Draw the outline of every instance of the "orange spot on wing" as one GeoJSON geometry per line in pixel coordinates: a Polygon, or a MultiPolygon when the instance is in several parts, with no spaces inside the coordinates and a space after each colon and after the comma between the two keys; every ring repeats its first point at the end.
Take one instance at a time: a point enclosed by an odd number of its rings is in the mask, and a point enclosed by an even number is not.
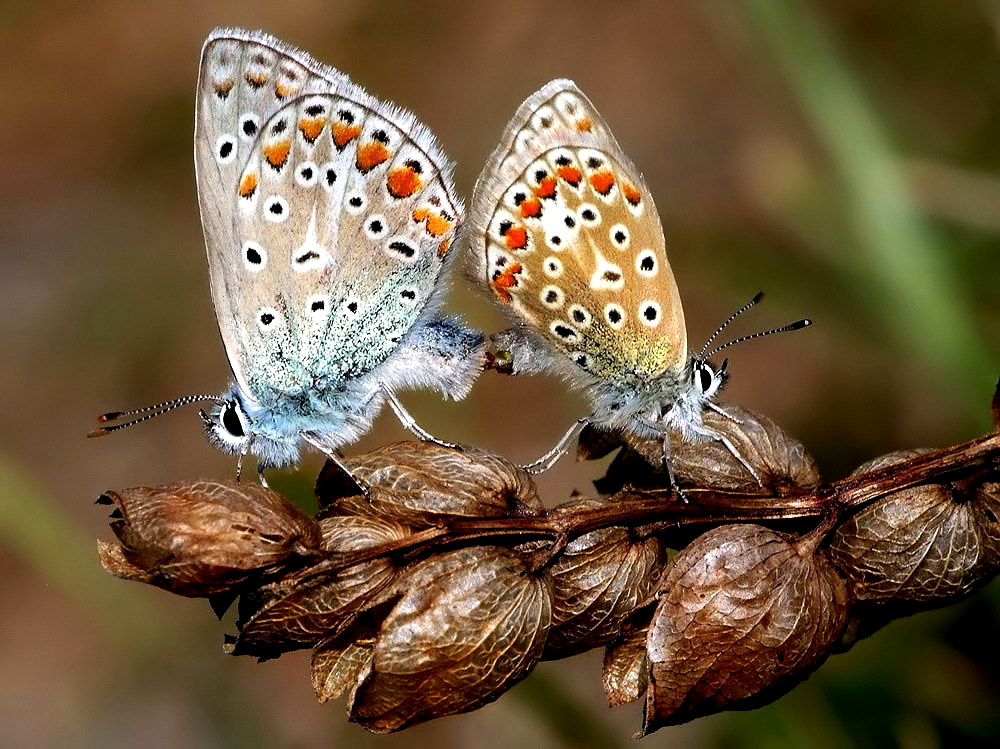
{"type": "Polygon", "coordinates": [[[414,210],[412,215],[415,222],[425,222],[426,231],[433,236],[440,236],[448,232],[452,226],[452,222],[445,214],[434,212],[424,206],[414,210]]]}
{"type": "Polygon", "coordinates": [[[527,245],[527,233],[523,225],[509,228],[505,235],[505,241],[508,249],[524,249],[527,245]]]}
{"type": "Polygon", "coordinates": [[[445,257],[450,247],[451,241],[450,239],[446,239],[439,243],[437,251],[438,257],[443,258],[445,257]]]}
{"type": "Polygon", "coordinates": [[[276,98],[283,100],[293,93],[294,93],[295,89],[286,85],[279,81],[276,81],[274,89],[276,98]]]}
{"type": "Polygon", "coordinates": [[[546,176],[539,181],[538,187],[534,188],[535,194],[540,198],[551,198],[555,196],[557,183],[555,178],[551,176],[546,176]]]}
{"type": "Polygon", "coordinates": [[[261,88],[268,80],[268,76],[263,73],[259,73],[247,72],[245,75],[245,79],[250,86],[255,89],[261,88]]]}
{"type": "Polygon", "coordinates": [[[542,213],[540,200],[534,199],[527,199],[522,202],[520,206],[520,212],[522,217],[526,218],[537,217],[542,213]]]}
{"type": "Polygon", "coordinates": [[[512,300],[512,295],[507,290],[518,285],[518,279],[515,277],[523,271],[522,266],[518,263],[508,264],[502,271],[495,273],[492,279],[492,284],[497,295],[504,303],[510,303],[512,300]]]}
{"type": "Polygon", "coordinates": [[[356,166],[362,173],[366,173],[376,166],[383,163],[389,158],[390,154],[384,144],[378,141],[372,141],[359,146],[356,159],[356,166]]]}
{"type": "Polygon", "coordinates": [[[624,196],[629,203],[634,206],[638,205],[641,200],[641,195],[636,187],[628,183],[624,183],[622,188],[624,196]]]}
{"type": "Polygon", "coordinates": [[[594,190],[603,196],[607,195],[614,185],[615,181],[614,175],[609,171],[601,171],[590,176],[589,181],[594,190]]]}
{"type": "Polygon", "coordinates": [[[409,197],[422,188],[423,183],[419,175],[410,167],[404,166],[390,172],[387,179],[387,189],[394,198],[400,198],[409,197]]]}
{"type": "Polygon", "coordinates": [[[240,197],[247,198],[251,197],[257,188],[258,182],[257,175],[252,172],[246,174],[241,181],[239,188],[240,197]]]}
{"type": "Polygon", "coordinates": [[[234,85],[234,81],[231,77],[230,78],[214,83],[214,89],[216,93],[220,98],[225,99],[232,89],[234,85]]]}
{"type": "Polygon", "coordinates": [[[575,187],[580,183],[582,176],[581,172],[578,168],[571,166],[562,166],[557,169],[557,175],[570,184],[575,187]]]}
{"type": "Polygon", "coordinates": [[[435,213],[430,213],[427,219],[426,226],[428,233],[435,236],[439,236],[444,234],[451,229],[452,223],[443,214],[435,213]]]}
{"type": "Polygon", "coordinates": [[[302,134],[309,143],[313,143],[317,139],[326,123],[326,118],[321,117],[317,118],[302,118],[299,122],[299,129],[302,134]]]}
{"type": "Polygon", "coordinates": [[[331,127],[331,131],[333,139],[338,149],[342,149],[346,144],[358,136],[361,131],[361,127],[357,125],[349,125],[342,122],[336,122],[331,127]]]}
{"type": "Polygon", "coordinates": [[[575,126],[578,131],[585,132],[590,132],[592,129],[592,123],[590,119],[586,117],[581,117],[576,120],[575,126]]]}
{"type": "Polygon", "coordinates": [[[287,138],[264,147],[263,152],[265,158],[272,167],[280,170],[287,161],[292,142],[287,138]]]}

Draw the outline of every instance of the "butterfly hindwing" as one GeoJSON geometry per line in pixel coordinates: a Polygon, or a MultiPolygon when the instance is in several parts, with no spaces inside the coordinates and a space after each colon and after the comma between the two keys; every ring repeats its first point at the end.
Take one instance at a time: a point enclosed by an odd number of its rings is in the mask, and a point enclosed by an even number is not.
{"type": "Polygon", "coordinates": [[[449,164],[431,134],[409,114],[372,98],[341,74],[262,34],[230,33],[206,42],[199,99],[199,181],[213,289],[220,326],[233,369],[243,389],[258,399],[334,387],[374,370],[390,356],[432,300],[462,208],[449,181],[449,164]],[[219,152],[207,148],[215,131],[226,133],[251,117],[258,121],[253,136],[241,141],[236,159],[219,164],[219,152]],[[280,80],[298,65],[303,86],[276,102],[259,96],[269,85],[245,81],[280,80]],[[219,81],[236,81],[221,105],[214,98],[219,81]],[[224,102],[238,90],[243,92],[228,108],[224,102]],[[247,68],[265,59],[261,72],[247,68]]]}
{"type": "Polygon", "coordinates": [[[547,84],[524,103],[507,127],[475,190],[473,249],[477,274],[512,315],[590,374],[602,379],[647,378],[686,362],[686,333],[678,291],[666,256],[664,238],[656,210],[642,176],[618,145],[602,117],[571,81],[559,80],[547,84]]]}

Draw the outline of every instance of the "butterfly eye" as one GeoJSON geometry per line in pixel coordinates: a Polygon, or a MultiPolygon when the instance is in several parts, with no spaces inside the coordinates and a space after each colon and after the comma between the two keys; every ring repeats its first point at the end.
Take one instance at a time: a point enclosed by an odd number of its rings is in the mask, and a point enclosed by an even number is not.
{"type": "Polygon", "coordinates": [[[707,364],[698,364],[696,372],[697,383],[703,394],[708,394],[711,389],[712,391],[715,380],[714,374],[711,369],[707,364]]]}
{"type": "Polygon", "coordinates": [[[222,410],[220,416],[220,421],[224,429],[233,437],[244,437],[246,436],[241,416],[238,412],[235,402],[228,402],[222,410]]]}

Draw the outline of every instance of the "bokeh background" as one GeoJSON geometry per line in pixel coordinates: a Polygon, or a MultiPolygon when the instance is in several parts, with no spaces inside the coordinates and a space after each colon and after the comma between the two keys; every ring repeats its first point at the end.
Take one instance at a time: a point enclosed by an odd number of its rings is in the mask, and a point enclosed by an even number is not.
{"type": "MultiPolygon", "coordinates": [[[[649,181],[661,213],[694,344],[761,287],[769,300],[741,324],[746,332],[809,314],[814,328],[734,349],[727,398],[770,415],[806,444],[832,479],[866,459],[905,446],[941,446],[986,432],[1000,344],[1000,2],[770,2],[394,2],[372,1],[161,3],[7,0],[0,8],[0,399],[0,720],[4,746],[467,746],[627,746],[641,716],[637,705],[608,711],[601,701],[598,653],[546,665],[492,706],[391,737],[373,737],[345,721],[341,706],[314,703],[305,651],[261,665],[223,655],[220,642],[232,623],[216,621],[206,605],[107,577],[98,567],[93,539],[107,536],[106,511],[92,502],[102,489],[233,473],[233,461],[208,447],[192,409],[102,440],[83,440],[97,412],[225,387],[228,371],[209,298],[191,155],[193,92],[201,40],[216,24],[262,27],[342,69],[371,91],[418,112],[457,162],[457,186],[467,196],[504,123],[524,97],[553,76],[572,76],[592,98],[649,181]]],[[[960,605],[897,623],[827,664],[803,686],[767,709],[706,719],[644,739],[643,746],[995,746],[1000,739],[1000,587],[996,584],[960,605]]],[[[426,427],[445,438],[487,446],[523,462],[539,455],[585,407],[555,381],[488,376],[458,405],[414,392],[403,398],[426,427]]],[[[589,485],[601,467],[566,461],[540,481],[550,505],[589,485]]],[[[501,322],[486,300],[457,285],[451,305],[488,330],[501,322]]],[[[311,458],[296,472],[274,478],[279,487],[306,503],[320,461],[311,458]]],[[[358,451],[405,436],[392,417],[384,414],[358,451]]]]}

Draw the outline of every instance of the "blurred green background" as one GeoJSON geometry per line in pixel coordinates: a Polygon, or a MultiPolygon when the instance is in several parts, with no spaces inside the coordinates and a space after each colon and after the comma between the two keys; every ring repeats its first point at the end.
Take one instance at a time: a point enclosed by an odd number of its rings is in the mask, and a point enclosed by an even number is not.
{"type": "MultiPolygon", "coordinates": [[[[139,4],[122,0],[7,2],[0,6],[0,190],[2,447],[0,451],[0,719],[4,746],[409,746],[627,746],[641,719],[638,705],[608,711],[601,700],[598,653],[549,664],[488,708],[386,738],[371,737],[345,721],[340,704],[317,706],[311,693],[306,652],[261,665],[221,654],[223,631],[206,605],[109,578],[98,568],[93,539],[108,536],[104,509],[91,504],[101,489],[233,473],[233,461],[209,448],[191,409],[103,440],[83,440],[97,412],[225,387],[229,373],[210,304],[192,166],[193,91],[201,41],[216,24],[262,27],[345,71],[370,91],[418,112],[457,162],[457,186],[467,196],[504,123],[524,97],[553,76],[573,77],[592,98],[649,180],[665,227],[694,345],[761,287],[769,301],[741,325],[749,331],[809,314],[813,329],[734,349],[727,399],[766,413],[803,440],[832,479],[868,458],[904,446],[942,446],[989,430],[988,404],[1000,365],[1000,176],[1000,2],[594,2],[239,2],[139,4]]],[[[705,719],[646,738],[642,746],[996,746],[1000,738],[1000,588],[996,584],[961,605],[893,624],[766,709],[705,719]]],[[[467,401],[449,405],[424,394],[403,394],[422,424],[441,437],[494,448],[521,462],[537,457],[585,407],[554,380],[485,376],[467,401]]],[[[566,460],[539,482],[547,504],[559,503],[601,471],[566,460]]],[[[488,330],[501,324],[489,303],[456,284],[452,306],[488,330]]],[[[311,458],[299,472],[275,479],[282,489],[305,498],[320,462],[311,458]]],[[[384,415],[357,451],[405,436],[391,416],[384,415]]]]}

